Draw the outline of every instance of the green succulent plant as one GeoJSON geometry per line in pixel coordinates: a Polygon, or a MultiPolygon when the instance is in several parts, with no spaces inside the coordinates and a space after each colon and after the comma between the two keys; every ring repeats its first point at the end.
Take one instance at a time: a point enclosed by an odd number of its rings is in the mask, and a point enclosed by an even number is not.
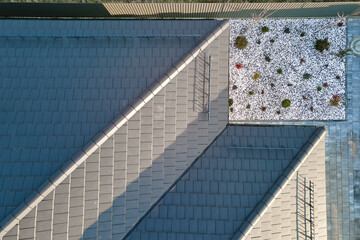
{"type": "Polygon", "coordinates": [[[328,50],[330,46],[330,43],[328,42],[328,38],[324,38],[326,39],[316,39],[315,45],[315,49],[322,53],[323,53],[324,50],[328,50]]]}
{"type": "Polygon", "coordinates": [[[287,99],[285,99],[281,102],[281,106],[284,108],[286,108],[290,107],[291,103],[291,100],[287,99]]]}
{"type": "Polygon", "coordinates": [[[262,76],[258,73],[255,73],[253,77],[253,80],[256,80],[260,78],[262,76]]]}
{"type": "Polygon", "coordinates": [[[245,38],[247,37],[242,36],[238,36],[235,41],[235,47],[239,49],[245,49],[248,43],[247,39],[245,38]]]}
{"type": "Polygon", "coordinates": [[[269,28],[267,26],[263,26],[261,29],[262,32],[264,33],[269,32],[269,28]]]}
{"type": "Polygon", "coordinates": [[[233,104],[233,99],[230,98],[228,101],[229,106],[230,108],[233,104]]]}
{"type": "Polygon", "coordinates": [[[308,80],[311,76],[312,75],[308,73],[304,73],[306,74],[303,74],[303,79],[308,80]]]}

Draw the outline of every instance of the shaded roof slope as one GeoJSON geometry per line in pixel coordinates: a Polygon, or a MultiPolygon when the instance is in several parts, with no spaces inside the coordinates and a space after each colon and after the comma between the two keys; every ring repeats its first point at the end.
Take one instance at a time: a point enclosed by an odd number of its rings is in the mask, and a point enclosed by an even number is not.
{"type": "MultiPolygon", "coordinates": [[[[260,240],[283,239],[297,239],[296,230],[296,176],[294,176],[282,191],[271,206],[266,211],[262,218],[258,221],[245,239],[249,240],[262,239],[260,240]]],[[[322,138],[299,169],[298,173],[307,179],[307,185],[309,180],[314,182],[314,220],[315,234],[313,238],[323,240],[327,239],[327,231],[326,194],[325,167],[325,135],[322,138]]],[[[304,230],[303,220],[299,217],[299,227],[304,230]]],[[[300,238],[304,237],[299,234],[300,238]]],[[[299,207],[303,207],[302,203],[299,207]]],[[[309,226],[307,231],[309,232],[309,226]]],[[[306,208],[309,209],[308,205],[306,208]]]]}
{"type": "Polygon", "coordinates": [[[72,173],[14,227],[5,235],[4,239],[10,239],[15,236],[25,239],[55,239],[78,238],[95,239],[99,238],[108,239],[120,239],[156,201],[225,127],[227,123],[228,79],[228,49],[229,30],[225,26],[223,32],[192,61],[151,100],[145,105],[96,151],[92,154],[72,173]],[[208,98],[204,91],[210,90],[210,105],[206,105],[208,98]],[[203,89],[203,84],[207,85],[210,76],[211,88],[203,89]],[[211,65],[207,64],[211,55],[211,65]]]}
{"type": "Polygon", "coordinates": [[[218,21],[96,21],[0,20],[0,51],[0,127],[0,221],[4,218],[43,182],[69,159],[92,137],[97,133],[170,66],[189,50],[201,37],[215,27],[218,21]],[[186,37],[176,38],[168,35],[182,35],[195,34],[200,38],[186,37]],[[143,38],[138,35],[167,35],[168,37],[143,38]]]}
{"type": "Polygon", "coordinates": [[[282,174],[315,131],[316,127],[281,127],[275,126],[263,127],[229,126],[224,131],[207,149],[204,153],[176,183],[145,216],[129,234],[128,239],[229,239],[244,222],[248,216],[263,198],[276,181],[282,174]]]}

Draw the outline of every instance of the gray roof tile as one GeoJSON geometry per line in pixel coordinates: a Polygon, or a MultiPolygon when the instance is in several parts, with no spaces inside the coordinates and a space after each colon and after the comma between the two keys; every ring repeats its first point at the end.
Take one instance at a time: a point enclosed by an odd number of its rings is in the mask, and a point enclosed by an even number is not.
{"type": "MultiPolygon", "coordinates": [[[[219,238],[227,238],[232,235],[245,219],[282,172],[293,159],[302,146],[297,148],[289,156],[283,153],[289,150],[264,149],[264,151],[275,151],[275,158],[260,159],[260,155],[256,157],[254,153],[262,150],[251,148],[230,149],[237,153],[231,157],[225,157],[217,153],[223,149],[228,149],[228,147],[249,147],[248,142],[243,143],[239,142],[240,146],[234,146],[232,140],[244,136],[251,138],[256,142],[256,136],[267,131],[261,127],[241,127],[229,126],[196,162],[202,162],[194,165],[176,184],[152,210],[139,223],[145,222],[146,228],[135,227],[129,236],[129,239],[137,239],[135,233],[151,232],[161,232],[165,229],[158,229],[158,220],[173,221],[171,230],[164,231],[169,233],[174,232],[187,233],[189,239],[198,239],[203,234],[214,234],[219,238]],[[241,156],[242,150],[248,153],[241,156]],[[243,128],[238,132],[236,128],[243,128]],[[200,229],[200,220],[202,225],[200,229]]],[[[313,132],[309,130],[305,136],[302,128],[294,128],[290,131],[287,127],[273,127],[280,129],[272,132],[267,130],[268,137],[276,137],[270,133],[280,132],[285,133],[286,139],[290,139],[290,132],[304,144],[313,132]]],[[[292,141],[284,141],[284,148],[295,147],[292,141]]],[[[265,147],[263,144],[257,147],[265,147]]],[[[277,148],[281,147],[278,142],[277,148]]]]}
{"type": "MultiPolygon", "coordinates": [[[[11,159],[11,161],[1,161],[0,169],[12,169],[12,176],[20,177],[25,176],[34,179],[39,178],[31,184],[21,185],[18,181],[12,190],[25,193],[13,195],[4,186],[6,173],[0,171],[1,182],[0,195],[7,195],[5,201],[0,201],[0,220],[23,200],[77,151],[94,135],[110,121],[174,62],[196,43],[197,39],[186,39],[186,41],[171,40],[167,41],[159,40],[150,41],[146,40],[113,39],[97,38],[97,43],[90,39],[70,39],[65,36],[80,34],[97,36],[108,35],[131,35],[136,36],[146,31],[163,34],[180,32],[184,34],[193,32],[195,27],[197,34],[203,35],[216,25],[217,21],[191,21],[191,27],[173,29],[170,21],[149,21],[147,29],[140,27],[144,22],[131,21],[62,21],[10,20],[2,30],[9,36],[29,35],[61,35],[66,37],[58,40],[55,45],[51,39],[40,38],[38,42],[26,37],[15,41],[10,38],[4,41],[4,47],[0,50],[7,60],[1,67],[2,84],[6,105],[0,105],[3,135],[10,141],[3,142],[0,152],[4,159],[11,159]],[[32,165],[21,171],[16,165],[25,160],[32,165]],[[16,67],[20,71],[13,71],[16,67]],[[154,56],[160,56],[154,60],[154,56]],[[82,33],[78,32],[81,27],[82,33]]],[[[5,184],[9,188],[11,184],[5,184]]]]}
{"type": "MultiPolygon", "coordinates": [[[[142,110],[127,123],[122,126],[114,136],[105,142],[103,146],[89,157],[84,164],[84,170],[80,171],[81,167],[56,188],[54,202],[54,226],[58,226],[57,233],[69,232],[72,237],[78,234],[78,226],[70,231],[69,224],[73,221],[79,223],[79,213],[81,200],[84,205],[84,238],[91,239],[92,236],[101,236],[103,227],[99,226],[110,215],[119,217],[111,219],[111,225],[108,220],[106,227],[110,226],[112,236],[119,238],[136,223],[142,215],[163,193],[171,184],[186,168],[227,123],[227,115],[214,110],[219,105],[226,106],[227,96],[226,92],[227,82],[222,82],[217,89],[212,90],[214,112],[212,110],[210,115],[215,115],[208,124],[207,120],[192,109],[193,98],[191,84],[194,78],[188,78],[189,74],[193,74],[193,61],[189,68],[185,68],[181,74],[158,95],[144,107],[144,111],[148,110],[154,118],[147,119],[143,118],[142,110]],[[165,121],[168,117],[164,99],[173,98],[173,105],[177,110],[170,114],[171,121],[165,121]],[[150,133],[153,139],[150,143],[140,143],[139,138],[133,135],[141,136],[142,133],[150,133]],[[174,138],[167,140],[165,124],[170,124],[174,138]],[[191,121],[179,115],[182,111],[192,117],[191,121]],[[130,152],[133,146],[140,147],[140,152],[130,152]],[[173,153],[164,157],[165,147],[173,153]],[[150,193],[150,196],[139,190],[140,186],[146,187],[145,193],[150,193]],[[166,95],[168,86],[171,93],[176,89],[176,94],[166,95]],[[84,193],[77,191],[85,183],[84,193]],[[155,117],[159,119],[158,125],[153,125],[155,117]],[[185,103],[179,102],[184,100],[181,96],[187,96],[185,103]],[[160,116],[158,110],[166,113],[160,116]],[[192,134],[194,130],[202,134],[192,134]],[[171,145],[165,146],[165,140],[171,145]],[[160,105],[154,105],[158,100],[160,105]],[[110,172],[113,167],[113,176],[110,172]],[[176,86],[181,81],[185,82],[176,86]],[[71,222],[66,222],[69,217],[71,222]],[[192,130],[187,126],[193,126],[192,130]],[[113,151],[108,149],[115,147],[113,151]]],[[[100,84],[93,78],[88,78],[88,85],[95,86],[93,93],[96,99],[92,102],[100,108],[109,109],[110,102],[114,97],[111,91],[115,85],[109,84],[109,91],[98,91],[96,87],[100,84]],[[109,97],[101,102],[100,97],[109,97]]],[[[107,122],[106,117],[99,115],[95,109],[86,109],[88,119],[96,119],[107,122]]],[[[81,113],[60,117],[77,121],[81,120],[85,115],[81,113]]],[[[86,89],[74,95],[80,99],[90,92],[86,89]]],[[[81,134],[81,124],[73,124],[73,128],[76,134],[81,134]]],[[[85,107],[81,101],[79,106],[76,103],[78,99],[74,99],[72,108],[77,112],[77,107],[85,107]]],[[[64,81],[64,84],[82,86],[82,82],[77,80],[74,82],[64,81]]],[[[121,106],[125,107],[133,96],[127,98],[120,101],[121,106]]],[[[205,195],[194,196],[200,204],[206,199],[205,195]]],[[[228,40],[228,31],[225,31],[219,38],[228,40]]],[[[131,84],[125,77],[122,82],[124,88],[131,84]]],[[[129,94],[123,89],[118,89],[115,94],[129,94]]],[[[187,203],[191,196],[186,196],[178,199],[187,203]]],[[[65,101],[62,106],[65,112],[68,106],[65,101]]],[[[86,126],[84,130],[97,128],[93,126],[86,126]]],[[[42,164],[38,165],[39,172],[48,168],[41,168],[42,164]]],[[[225,68],[220,71],[227,75],[227,69],[225,68]]],[[[73,144],[77,139],[70,137],[73,144]]],[[[213,81],[221,81],[214,76],[213,81]]],[[[52,126],[48,123],[49,133],[52,126]]],[[[212,23],[208,25],[208,29],[212,28],[212,23]]],[[[70,97],[75,91],[69,91],[70,97]]],[[[34,153],[41,155],[40,150],[34,153]]],[[[152,237],[157,234],[149,233],[152,237]]],[[[204,51],[211,50],[211,46],[204,51]]],[[[139,90],[134,89],[134,94],[139,90]]],[[[57,163],[58,168],[62,163],[57,163]]],[[[109,50],[106,54],[112,54],[109,50]]],[[[63,132],[69,131],[63,128],[63,132]]],[[[168,234],[163,232],[162,236],[168,234]]],[[[178,200],[175,196],[174,201],[178,200]]]]}

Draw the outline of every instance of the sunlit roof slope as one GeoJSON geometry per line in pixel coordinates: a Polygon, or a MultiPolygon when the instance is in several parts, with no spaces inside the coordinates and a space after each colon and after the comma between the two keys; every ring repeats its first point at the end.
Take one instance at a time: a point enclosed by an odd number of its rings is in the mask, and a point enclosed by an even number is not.
{"type": "Polygon", "coordinates": [[[122,120],[110,121],[111,130],[103,130],[108,137],[81,150],[86,151],[97,145],[101,146],[87,155],[83,154],[84,160],[74,161],[67,163],[28,199],[23,203],[7,218],[0,225],[3,229],[0,236],[5,235],[4,240],[18,237],[22,239],[81,239],[121,239],[148,210],[225,127],[228,121],[227,107],[228,101],[227,80],[229,25],[227,21],[217,21],[216,26],[209,31],[205,38],[193,46],[192,50],[183,56],[180,65],[176,64],[154,83],[156,88],[150,87],[141,94],[141,98],[131,103],[131,109],[122,120]],[[134,112],[130,118],[130,112],[134,112]]]}
{"type": "Polygon", "coordinates": [[[261,218],[258,215],[278,194],[305,158],[323,132],[324,128],[306,127],[292,127],[270,126],[266,127],[228,126],[172,187],[137,224],[128,235],[128,239],[228,239],[233,237],[237,239],[246,234],[249,227],[255,224],[252,220],[261,218]]]}
{"type": "Polygon", "coordinates": [[[170,66],[181,57],[218,23],[217,21],[93,21],[0,20],[0,27],[0,156],[0,221],[6,216],[43,182],[77,152],[87,142],[139,95],[170,66]]]}

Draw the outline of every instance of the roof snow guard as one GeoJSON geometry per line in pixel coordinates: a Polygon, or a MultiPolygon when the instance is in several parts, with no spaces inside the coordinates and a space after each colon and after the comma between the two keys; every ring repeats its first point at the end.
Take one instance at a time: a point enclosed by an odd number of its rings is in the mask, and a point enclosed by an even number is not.
{"type": "Polygon", "coordinates": [[[319,127],[315,131],[309,139],[298,153],[294,159],[282,174],[276,181],[272,187],[270,188],[268,192],[254,209],[245,221],[235,233],[231,239],[245,239],[259,220],[263,217],[266,212],[274,202],[276,198],[280,195],[282,191],[290,181],[308,157],[313,150],[317,146],[321,139],[325,136],[326,132],[325,127],[319,127]]]}
{"type": "Polygon", "coordinates": [[[74,171],[79,166],[123,125],[129,120],[147,103],[158,93],[188,65],[192,60],[221,34],[229,25],[229,21],[222,21],[214,30],[204,37],[205,38],[195,46],[176,63],[171,67],[156,81],[137,98],[114,119],[76,154],[67,162],[51,177],[47,180],[30,196],[23,202],[9,215],[0,223],[0,239],[17,224],[24,217],[33,209],[50,193],[74,171]]]}

